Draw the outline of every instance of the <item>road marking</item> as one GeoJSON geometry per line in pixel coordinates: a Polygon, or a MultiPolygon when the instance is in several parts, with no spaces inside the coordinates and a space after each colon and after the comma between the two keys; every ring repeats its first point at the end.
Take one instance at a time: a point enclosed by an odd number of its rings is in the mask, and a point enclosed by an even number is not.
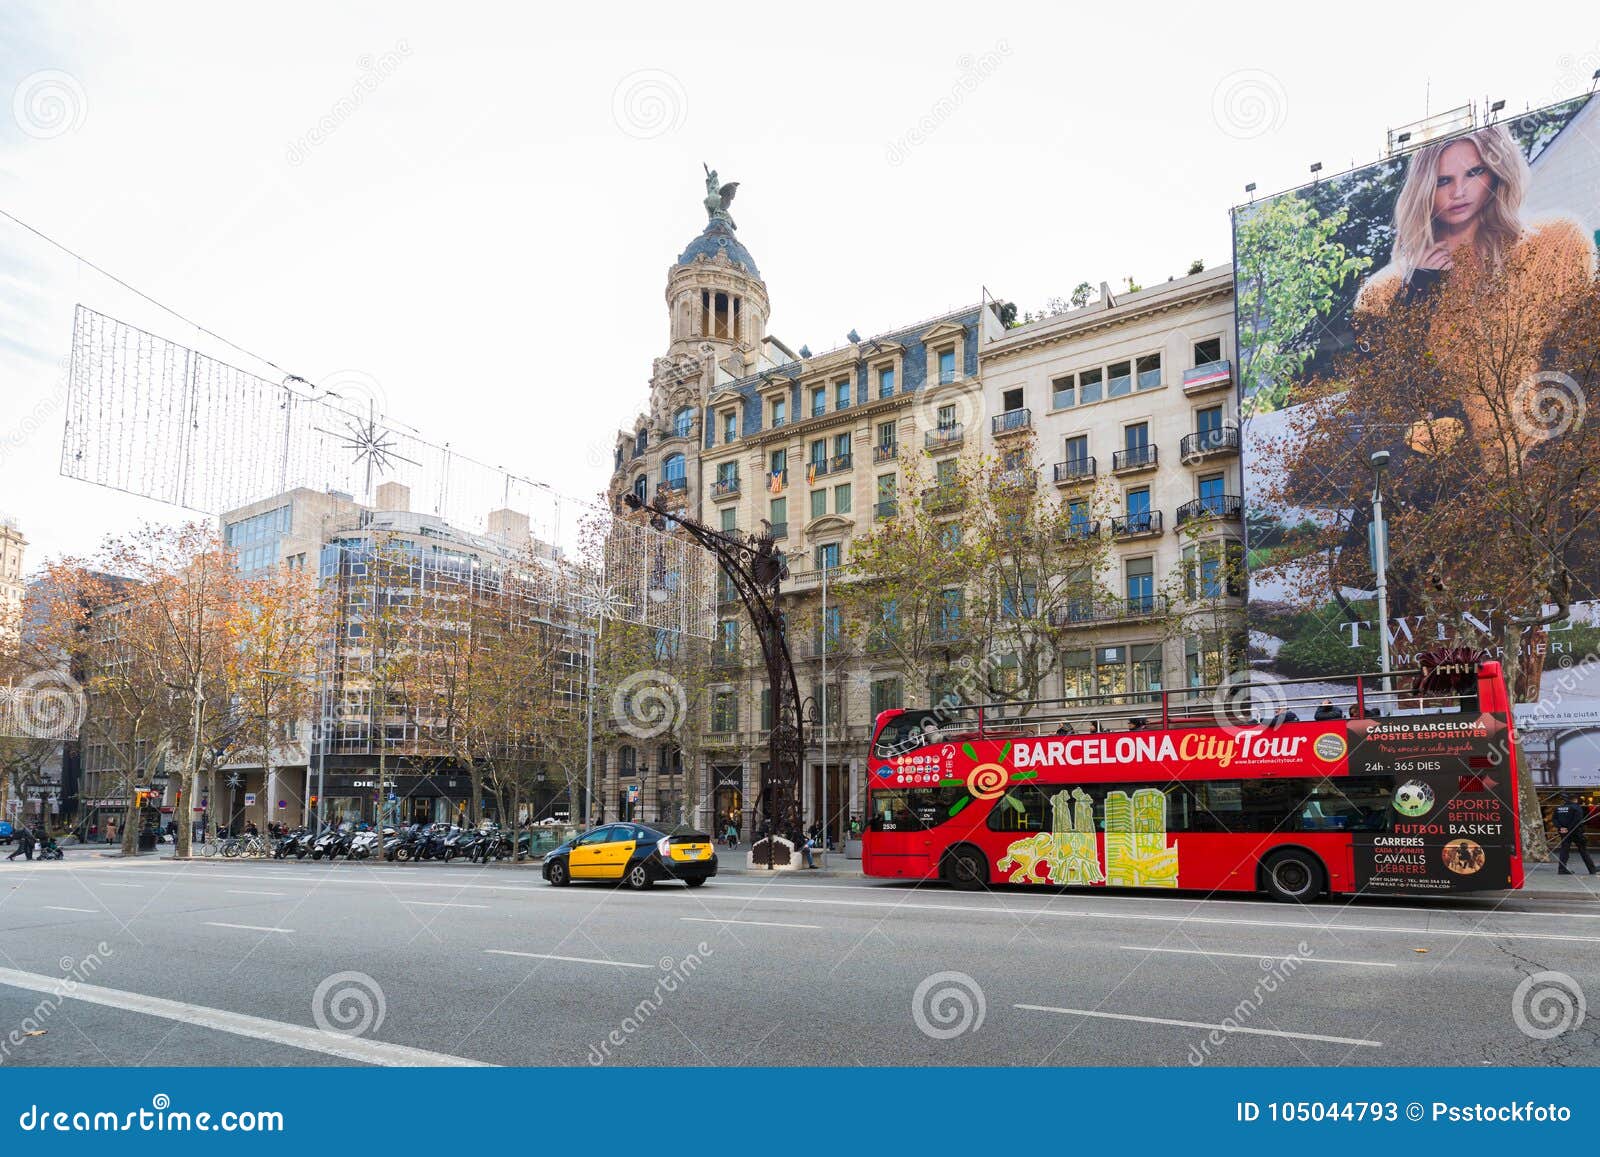
{"type": "Polygon", "coordinates": [[[233,1012],[168,999],[81,983],[64,990],[61,977],[0,968],[0,985],[13,987],[174,1021],[359,1062],[387,1066],[485,1066],[485,1062],[233,1012]]]}
{"type": "Polygon", "coordinates": [[[103,887],[137,889],[142,889],[144,885],[101,881],[98,886],[103,887]]]}
{"type": "Polygon", "coordinates": [[[263,932],[286,933],[293,933],[292,929],[277,927],[259,926],[233,923],[213,922],[207,921],[206,924],[210,926],[242,930],[249,930],[263,932]]]}
{"type": "Polygon", "coordinates": [[[653,965],[602,959],[582,958],[550,954],[506,950],[486,949],[486,953],[500,955],[600,965],[641,969],[651,969],[653,965]]]}
{"type": "Polygon", "coordinates": [[[491,905],[452,902],[403,899],[398,902],[409,905],[422,906],[429,906],[449,908],[489,909],[491,905]]]}
{"type": "Polygon", "coordinates": [[[1312,956],[1281,955],[1268,952],[1259,953],[1221,952],[1191,949],[1120,945],[1119,949],[1143,952],[1242,958],[1276,963],[1292,959],[1300,963],[1353,965],[1375,967],[1399,967],[1396,963],[1327,958],[1312,956]]]}
{"type": "Polygon", "coordinates": [[[92,914],[99,914],[100,909],[91,909],[53,905],[43,905],[42,907],[52,910],[68,912],[92,914]]]}
{"type": "Polygon", "coordinates": [[[277,892],[250,890],[228,889],[227,894],[264,896],[273,897],[282,897],[286,895],[285,893],[277,892]]]}
{"type": "Polygon", "coordinates": [[[821,926],[806,924],[733,919],[724,919],[697,917],[680,917],[682,921],[721,924],[725,924],[819,930],[821,926]]]}
{"type": "Polygon", "coordinates": [[[1014,1004],[1017,1009],[1067,1015],[1207,1030],[1301,1040],[1314,1041],[1354,1046],[1382,1048],[1382,1042],[1363,1039],[1234,1026],[1202,1022],[1114,1013],[1099,1011],[1027,1004],[1014,1004]]]}

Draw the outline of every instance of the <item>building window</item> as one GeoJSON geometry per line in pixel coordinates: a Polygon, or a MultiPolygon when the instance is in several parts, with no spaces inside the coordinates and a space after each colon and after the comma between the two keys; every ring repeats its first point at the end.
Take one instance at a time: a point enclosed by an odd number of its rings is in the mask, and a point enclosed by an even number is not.
{"type": "Polygon", "coordinates": [[[810,515],[812,519],[820,518],[827,513],[827,490],[823,488],[810,492],[810,515]]]}
{"type": "Polygon", "coordinates": [[[1114,398],[1124,396],[1131,392],[1132,384],[1131,362],[1123,361],[1109,365],[1107,372],[1108,377],[1107,388],[1107,397],[1114,398]]]}
{"type": "Polygon", "coordinates": [[[811,404],[810,413],[812,417],[823,416],[826,412],[827,395],[825,387],[816,387],[811,390],[810,397],[811,404]]]}
{"type": "Polygon", "coordinates": [[[769,459],[769,467],[770,473],[780,484],[786,482],[787,460],[786,449],[782,448],[771,451],[769,459]]]}
{"type": "Polygon", "coordinates": [[[1135,364],[1137,379],[1137,389],[1142,390],[1157,388],[1162,385],[1162,361],[1160,352],[1137,358],[1135,364]]]}
{"type": "Polygon", "coordinates": [[[1036,612],[1037,601],[1035,584],[1029,580],[1014,584],[1009,584],[1001,590],[1000,614],[1003,619],[1010,621],[1033,618],[1036,612]]]}
{"type": "Polygon", "coordinates": [[[948,384],[956,380],[955,348],[951,347],[938,351],[938,371],[940,384],[948,384]]]}
{"type": "MultiPolygon", "coordinates": [[[[1197,411],[1195,415],[1197,433],[1213,435],[1222,428],[1223,407],[1219,405],[1197,411]]],[[[1196,440],[1203,446],[1209,446],[1213,444],[1211,439],[1201,438],[1196,440]]]]}
{"type": "Polygon", "coordinates": [[[1052,409],[1070,408],[1076,405],[1077,400],[1076,387],[1076,375],[1068,374],[1053,379],[1051,384],[1052,390],[1052,409]]]}
{"type": "Polygon", "coordinates": [[[1127,606],[1130,613],[1148,614],[1154,611],[1154,559],[1149,557],[1126,560],[1125,575],[1127,606]]]}
{"type": "Polygon", "coordinates": [[[737,484],[737,464],[734,460],[718,463],[716,478],[717,484],[721,487],[728,487],[737,484]]]}
{"type": "Polygon", "coordinates": [[[1158,692],[1163,689],[1162,666],[1162,649],[1160,644],[1148,644],[1130,646],[1130,689],[1135,693],[1158,692]]]}
{"type": "Polygon", "coordinates": [[[770,521],[774,529],[774,533],[780,534],[786,532],[787,516],[787,498],[773,498],[770,503],[770,521]]]}
{"type": "Polygon", "coordinates": [[[729,410],[722,413],[722,440],[725,444],[733,442],[737,436],[737,415],[735,411],[729,410]]]}
{"type": "Polygon", "coordinates": [[[1074,475],[1087,473],[1088,454],[1088,436],[1085,434],[1068,437],[1065,441],[1065,460],[1067,464],[1069,474],[1074,475]]]}
{"type": "Polygon", "coordinates": [[[637,758],[637,750],[630,746],[624,746],[618,749],[618,774],[622,777],[631,777],[637,774],[636,762],[637,758]]]}
{"type": "Polygon", "coordinates": [[[662,475],[663,485],[670,489],[682,489],[686,482],[686,461],[684,455],[676,453],[667,457],[663,462],[662,475]]]}
{"type": "Polygon", "coordinates": [[[835,383],[835,410],[844,410],[850,408],[851,384],[848,379],[842,379],[835,383]]]}
{"type": "Polygon", "coordinates": [[[1068,505],[1069,522],[1068,527],[1069,533],[1076,537],[1082,537],[1088,534],[1090,523],[1088,501],[1081,499],[1071,501],[1068,505]]]}
{"type": "Polygon", "coordinates": [[[732,532],[736,531],[736,511],[734,507],[730,506],[720,510],[721,527],[719,528],[724,532],[732,532]]]}
{"type": "Polygon", "coordinates": [[[641,502],[646,500],[647,496],[647,479],[644,474],[640,474],[635,479],[632,488],[632,492],[641,502]]]}
{"type": "Polygon", "coordinates": [[[953,639],[959,635],[960,631],[964,600],[962,589],[950,588],[940,592],[936,605],[935,636],[941,639],[953,639]]]}
{"type": "Polygon", "coordinates": [[[850,483],[845,483],[834,486],[834,510],[836,514],[847,514],[851,512],[852,506],[852,488],[850,483]]]}
{"type": "Polygon", "coordinates": [[[953,430],[957,424],[956,406],[952,404],[940,405],[937,411],[937,429],[944,431],[953,430]]]}
{"type": "Polygon", "coordinates": [[[770,686],[761,689],[760,716],[760,730],[765,731],[771,731],[773,724],[772,699],[770,686]]]}
{"type": "Polygon", "coordinates": [[[1242,543],[1235,540],[1211,541],[1185,547],[1183,554],[1185,596],[1191,600],[1241,596],[1244,552],[1242,543]]]}
{"type": "Polygon", "coordinates": [[[1198,481],[1198,496],[1203,510],[1213,515],[1221,515],[1223,511],[1225,476],[1221,473],[1201,477],[1198,481]]]}
{"type": "Polygon", "coordinates": [[[960,546],[962,537],[960,523],[953,521],[939,523],[938,532],[938,538],[942,549],[952,550],[960,546]]]}
{"type": "Polygon", "coordinates": [[[673,432],[676,437],[689,437],[693,427],[694,412],[693,408],[683,407],[676,412],[673,419],[673,432]]]}
{"type": "Polygon", "coordinates": [[[787,399],[779,397],[771,399],[770,403],[771,421],[771,428],[782,427],[786,423],[787,405],[787,399]]]}
{"type": "Polygon", "coordinates": [[[1131,465],[1144,460],[1144,453],[1147,449],[1149,444],[1149,430],[1148,423],[1141,422],[1124,426],[1125,440],[1125,449],[1130,452],[1128,456],[1131,465]]]}
{"type": "Polygon", "coordinates": [[[641,429],[636,432],[634,448],[634,456],[637,457],[643,455],[648,446],[648,431],[645,429],[641,429]]]}
{"type": "Polygon", "coordinates": [[[837,470],[848,467],[851,463],[851,451],[852,435],[848,432],[835,435],[833,445],[833,459],[832,468],[837,470]]]}
{"type": "Polygon", "coordinates": [[[1185,674],[1188,687],[1215,687],[1223,683],[1226,667],[1226,657],[1222,648],[1212,641],[1205,641],[1191,637],[1185,640],[1185,674]]]}
{"type": "Polygon", "coordinates": [[[1002,398],[1002,408],[1006,413],[1024,409],[1024,390],[1020,387],[1003,391],[1002,398]]]}
{"type": "Polygon", "coordinates": [[[889,677],[872,681],[870,688],[870,696],[871,712],[874,718],[883,711],[900,709],[903,705],[902,683],[899,677],[889,677]]]}
{"type": "Polygon", "coordinates": [[[891,421],[877,424],[877,445],[880,449],[887,450],[895,446],[897,442],[896,429],[896,422],[891,421]]]}
{"type": "Polygon", "coordinates": [[[1135,529],[1137,521],[1143,516],[1146,523],[1151,509],[1151,499],[1149,487],[1141,487],[1128,490],[1126,494],[1126,512],[1130,529],[1135,529]]]}
{"type": "Polygon", "coordinates": [[[935,462],[935,474],[934,479],[935,485],[943,489],[954,487],[958,480],[957,469],[958,463],[956,457],[949,457],[935,462]]]}
{"type": "Polygon", "coordinates": [[[738,725],[737,694],[731,690],[715,691],[712,697],[710,730],[715,733],[727,733],[736,730],[738,725]]]}
{"type": "Polygon", "coordinates": [[[1101,401],[1104,375],[1104,371],[1098,368],[1082,371],[1077,375],[1078,393],[1078,401],[1080,405],[1101,401]]]}
{"type": "Polygon", "coordinates": [[[1195,367],[1218,361],[1222,358],[1220,337],[1214,337],[1195,342],[1193,346],[1193,360],[1195,367]]]}
{"type": "Polygon", "coordinates": [[[877,396],[881,399],[891,397],[895,388],[895,371],[892,365],[879,367],[877,372],[878,388],[877,396]]]}
{"type": "Polygon", "coordinates": [[[816,564],[819,569],[830,570],[838,568],[841,560],[841,543],[831,543],[819,544],[816,548],[816,564]]]}

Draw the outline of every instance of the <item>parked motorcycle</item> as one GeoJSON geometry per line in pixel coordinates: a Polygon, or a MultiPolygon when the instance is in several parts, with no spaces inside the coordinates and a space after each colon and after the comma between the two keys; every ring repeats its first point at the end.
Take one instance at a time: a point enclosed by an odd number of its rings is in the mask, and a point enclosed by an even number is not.
{"type": "Polygon", "coordinates": [[[384,858],[391,861],[407,862],[417,858],[425,836],[423,825],[410,825],[385,842],[384,858]]]}
{"type": "Polygon", "coordinates": [[[347,823],[336,828],[330,828],[317,836],[312,844],[310,854],[314,860],[320,860],[324,858],[333,859],[347,851],[353,835],[347,823]]]}
{"type": "Polygon", "coordinates": [[[302,826],[291,831],[286,837],[279,841],[274,851],[274,858],[284,859],[291,855],[298,859],[303,859],[311,850],[315,835],[310,829],[302,826]]]}
{"type": "Polygon", "coordinates": [[[348,859],[366,859],[372,856],[380,846],[380,840],[379,833],[373,830],[366,830],[354,834],[351,840],[346,854],[348,859]]]}

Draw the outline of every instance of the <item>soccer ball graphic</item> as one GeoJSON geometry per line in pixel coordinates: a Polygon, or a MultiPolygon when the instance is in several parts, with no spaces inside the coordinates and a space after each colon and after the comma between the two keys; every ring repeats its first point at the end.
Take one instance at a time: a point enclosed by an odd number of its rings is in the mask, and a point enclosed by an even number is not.
{"type": "Polygon", "coordinates": [[[1420,817],[1426,815],[1433,807],[1435,800],[1435,793],[1431,786],[1421,781],[1413,780],[1405,783],[1396,789],[1393,799],[1395,810],[1408,817],[1420,817]]]}

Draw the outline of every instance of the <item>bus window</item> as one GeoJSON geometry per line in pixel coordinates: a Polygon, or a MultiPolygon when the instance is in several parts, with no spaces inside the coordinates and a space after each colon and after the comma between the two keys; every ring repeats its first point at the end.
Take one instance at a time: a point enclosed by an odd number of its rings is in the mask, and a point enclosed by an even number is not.
{"type": "Polygon", "coordinates": [[[869,829],[875,832],[920,831],[934,827],[950,818],[950,809],[969,794],[963,786],[879,790],[872,793],[869,829]]]}
{"type": "Polygon", "coordinates": [[[1392,792],[1392,782],[1382,777],[1345,777],[1338,779],[1325,779],[1311,782],[1299,812],[1297,826],[1301,831],[1386,831],[1389,824],[1389,805],[1392,792]]]}
{"type": "MultiPolygon", "coordinates": [[[[1034,784],[1018,784],[1010,788],[994,804],[988,816],[989,830],[1005,832],[1039,832],[1051,829],[1051,801],[1045,790],[1034,784]]],[[[1071,788],[1061,787],[1060,791],[1069,793],[1071,788]]]]}
{"type": "Polygon", "coordinates": [[[882,756],[890,756],[910,751],[919,747],[938,744],[945,741],[945,730],[937,713],[931,712],[907,712],[898,716],[885,725],[878,738],[875,753],[882,756]]]}

